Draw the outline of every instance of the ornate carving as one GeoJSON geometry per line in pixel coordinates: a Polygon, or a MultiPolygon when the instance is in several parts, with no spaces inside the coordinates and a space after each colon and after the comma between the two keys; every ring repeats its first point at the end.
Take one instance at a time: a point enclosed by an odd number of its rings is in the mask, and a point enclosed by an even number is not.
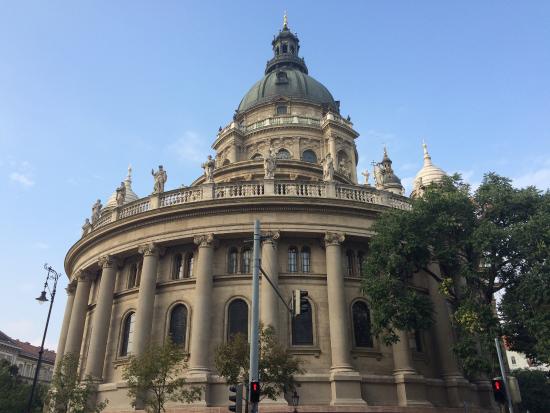
{"type": "Polygon", "coordinates": [[[342,233],[331,232],[327,232],[326,231],[324,240],[325,242],[325,246],[334,245],[338,246],[339,245],[344,242],[346,236],[342,233]]]}
{"type": "Polygon", "coordinates": [[[83,237],[89,233],[92,229],[92,224],[91,224],[89,219],[87,217],[82,227],[82,237],[83,237]]]}
{"type": "Polygon", "coordinates": [[[204,234],[195,236],[194,239],[194,243],[200,247],[213,247],[215,243],[215,238],[213,233],[207,233],[209,234],[204,234]]]}
{"type": "Polygon", "coordinates": [[[92,281],[95,277],[95,275],[91,272],[87,270],[81,269],[76,271],[73,277],[73,280],[77,280],[79,282],[92,281]]]}
{"type": "Polygon", "coordinates": [[[264,159],[264,179],[274,179],[274,177],[276,166],[276,154],[274,149],[271,145],[268,150],[268,152],[264,159]]]}
{"type": "Polygon", "coordinates": [[[163,251],[164,253],[164,248],[160,247],[157,243],[151,242],[146,244],[145,244],[138,247],[138,251],[139,253],[144,255],[145,256],[158,255],[156,254],[162,255],[163,251]]]}
{"type": "Polygon", "coordinates": [[[98,263],[101,268],[109,268],[118,265],[118,261],[117,258],[112,255],[103,255],[105,256],[100,256],[98,260],[98,263]]]}
{"type": "Polygon", "coordinates": [[[278,239],[279,241],[280,235],[280,231],[278,230],[274,230],[272,231],[264,232],[261,234],[262,240],[262,244],[265,243],[269,243],[273,245],[274,246],[276,246],[278,239]]]}
{"type": "Polygon", "coordinates": [[[70,282],[72,283],[69,283],[65,290],[66,290],[67,294],[70,295],[74,295],[76,291],[76,283],[74,282],[70,282]]]}

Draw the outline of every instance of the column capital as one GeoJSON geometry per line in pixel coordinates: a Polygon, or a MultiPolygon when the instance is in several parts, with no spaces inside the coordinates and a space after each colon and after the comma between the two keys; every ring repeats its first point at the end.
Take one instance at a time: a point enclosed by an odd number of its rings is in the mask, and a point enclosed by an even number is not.
{"type": "Polygon", "coordinates": [[[67,293],[67,295],[74,295],[76,291],[76,283],[74,282],[70,282],[65,289],[67,293]]]}
{"type": "Polygon", "coordinates": [[[206,233],[208,234],[196,235],[194,238],[194,243],[200,247],[215,247],[216,243],[216,240],[213,233],[206,233]]]}
{"type": "Polygon", "coordinates": [[[163,255],[165,248],[161,247],[158,243],[152,242],[138,246],[138,252],[143,255],[146,256],[159,255],[163,255]]]}
{"type": "Polygon", "coordinates": [[[324,242],[325,246],[329,246],[332,245],[337,246],[344,242],[345,238],[345,234],[343,233],[331,232],[327,232],[325,233],[324,242]]]}
{"type": "Polygon", "coordinates": [[[262,240],[262,244],[267,243],[269,243],[276,247],[278,241],[280,237],[280,231],[278,230],[274,230],[272,231],[262,232],[261,234],[262,240]]]}
{"type": "Polygon", "coordinates": [[[92,281],[94,279],[95,275],[90,271],[82,269],[79,269],[74,273],[73,280],[75,280],[78,282],[92,281]]]}
{"type": "Polygon", "coordinates": [[[98,259],[98,263],[100,267],[104,269],[106,268],[110,268],[115,267],[119,265],[119,261],[115,256],[108,254],[106,255],[100,256],[98,259]]]}

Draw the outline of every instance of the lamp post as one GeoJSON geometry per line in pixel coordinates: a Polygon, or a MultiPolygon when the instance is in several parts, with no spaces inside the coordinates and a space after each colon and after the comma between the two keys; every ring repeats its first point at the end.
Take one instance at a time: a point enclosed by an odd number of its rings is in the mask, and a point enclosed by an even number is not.
{"type": "Polygon", "coordinates": [[[299,402],[299,398],[300,398],[296,390],[294,390],[292,397],[292,403],[294,407],[294,409],[293,413],[297,413],[297,407],[299,402]]]}
{"type": "Polygon", "coordinates": [[[44,345],[48,327],[52,309],[56,292],[57,282],[61,275],[61,274],[55,271],[52,267],[45,263],[43,267],[47,270],[47,274],[43,289],[40,296],[35,299],[41,304],[50,301],[49,309],[45,326],[37,364],[35,372],[27,409],[27,413],[31,413],[35,390],[39,375],[44,349],[44,345]],[[49,281],[53,281],[53,288],[50,290],[49,281]],[[51,293],[49,301],[47,297],[47,292],[51,293]]]}

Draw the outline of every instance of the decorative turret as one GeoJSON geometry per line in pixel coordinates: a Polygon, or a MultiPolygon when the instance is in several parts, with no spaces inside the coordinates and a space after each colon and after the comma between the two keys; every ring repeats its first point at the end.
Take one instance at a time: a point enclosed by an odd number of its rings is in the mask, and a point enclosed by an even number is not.
{"type": "Polygon", "coordinates": [[[424,141],[423,143],[424,161],[423,166],[416,176],[413,183],[413,189],[411,193],[411,197],[418,196],[422,196],[423,189],[427,186],[434,182],[440,181],[446,174],[442,169],[434,165],[432,161],[431,157],[428,151],[427,145],[424,141]]]}
{"type": "Polygon", "coordinates": [[[403,194],[403,187],[399,178],[395,174],[392,168],[392,162],[388,155],[386,146],[384,148],[384,155],[382,161],[374,164],[374,176],[376,183],[376,189],[381,189],[386,190],[392,192],[396,194],[403,194]]]}
{"type": "Polygon", "coordinates": [[[265,74],[267,74],[279,68],[295,68],[303,73],[307,74],[308,70],[303,58],[298,57],[299,47],[299,40],[296,34],[291,32],[288,27],[288,20],[285,12],[283,23],[283,28],[279,32],[279,34],[273,39],[272,44],[274,56],[267,64],[265,74]]]}

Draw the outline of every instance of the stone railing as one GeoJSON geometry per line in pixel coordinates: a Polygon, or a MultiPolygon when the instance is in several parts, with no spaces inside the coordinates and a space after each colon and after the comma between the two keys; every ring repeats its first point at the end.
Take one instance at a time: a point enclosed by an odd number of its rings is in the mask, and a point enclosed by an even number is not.
{"type": "Polygon", "coordinates": [[[278,117],[267,118],[249,125],[245,127],[243,127],[242,131],[248,132],[263,128],[272,126],[291,125],[291,124],[298,125],[304,125],[316,127],[320,127],[321,121],[318,119],[311,118],[298,116],[276,116],[278,117]]]}
{"type": "Polygon", "coordinates": [[[224,183],[220,184],[208,183],[192,187],[185,187],[144,198],[120,207],[104,210],[99,219],[92,227],[96,229],[119,219],[137,215],[153,209],[169,207],[175,205],[233,198],[252,198],[265,196],[339,199],[368,204],[380,205],[392,208],[406,210],[411,208],[406,198],[386,191],[379,191],[369,186],[340,184],[333,182],[320,182],[265,179],[266,180],[235,183],[224,183]]]}

